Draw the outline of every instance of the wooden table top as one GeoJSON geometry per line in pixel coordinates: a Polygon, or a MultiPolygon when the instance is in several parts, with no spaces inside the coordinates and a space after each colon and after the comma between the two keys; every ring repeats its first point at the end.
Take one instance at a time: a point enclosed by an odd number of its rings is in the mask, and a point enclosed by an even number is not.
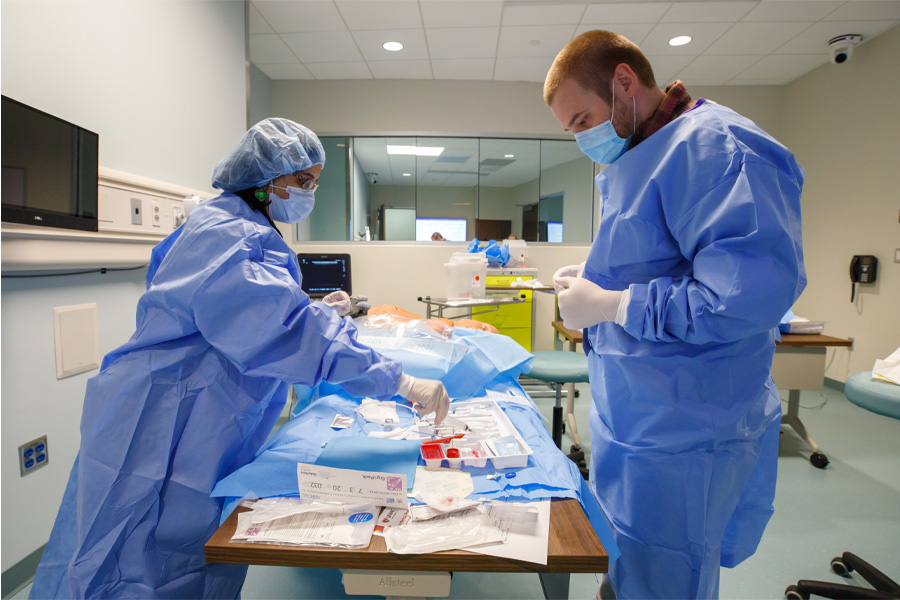
{"type": "Polygon", "coordinates": [[[562,321],[553,321],[552,326],[567,340],[576,343],[582,343],[583,339],[582,330],[576,330],[565,327],[562,321]]]}
{"type": "Polygon", "coordinates": [[[781,342],[776,342],[776,346],[793,346],[797,347],[804,346],[852,347],[853,343],[851,340],[844,339],[818,334],[781,334],[781,342]]]}
{"type": "MultiPolygon", "coordinates": [[[[818,334],[781,334],[781,341],[776,342],[776,346],[797,347],[809,346],[846,347],[851,347],[853,343],[849,340],[818,334]]],[[[553,321],[552,325],[566,340],[578,343],[582,343],[582,331],[566,328],[561,321],[553,321]]]]}
{"type": "Polygon", "coordinates": [[[348,549],[250,543],[233,543],[229,541],[235,531],[237,523],[237,510],[230,515],[205,546],[205,561],[211,563],[248,564],[282,566],[332,568],[385,569],[417,571],[538,572],[563,573],[605,573],[608,569],[608,555],[596,535],[578,501],[573,499],[552,500],[551,507],[548,552],[548,565],[544,565],[484,555],[461,550],[455,550],[416,555],[403,555],[387,552],[383,536],[373,536],[369,547],[361,549],[348,549]]]}

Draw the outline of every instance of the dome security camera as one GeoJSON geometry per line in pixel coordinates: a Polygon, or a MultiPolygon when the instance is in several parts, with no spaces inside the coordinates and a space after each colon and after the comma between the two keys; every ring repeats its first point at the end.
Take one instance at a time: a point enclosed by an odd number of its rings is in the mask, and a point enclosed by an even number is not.
{"type": "Polygon", "coordinates": [[[378,173],[374,173],[370,172],[371,173],[366,173],[366,176],[370,184],[374,185],[377,184],[378,178],[378,173]]]}
{"type": "Polygon", "coordinates": [[[853,48],[862,42],[862,36],[858,34],[846,34],[832,38],[829,42],[830,59],[833,64],[841,64],[848,61],[851,57],[853,48]]]}

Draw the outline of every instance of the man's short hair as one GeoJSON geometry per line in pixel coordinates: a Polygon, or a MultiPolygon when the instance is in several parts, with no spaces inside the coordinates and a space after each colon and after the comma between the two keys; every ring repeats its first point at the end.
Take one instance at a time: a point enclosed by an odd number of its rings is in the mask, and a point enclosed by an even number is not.
{"type": "Polygon", "coordinates": [[[657,86],[650,62],[637,45],[623,36],[609,31],[593,30],[584,33],[571,40],[559,53],[550,68],[545,80],[543,92],[545,102],[550,105],[559,86],[565,81],[571,78],[584,88],[599,95],[608,104],[612,103],[611,85],[615,68],[622,63],[629,65],[645,88],[653,88],[657,86]]]}

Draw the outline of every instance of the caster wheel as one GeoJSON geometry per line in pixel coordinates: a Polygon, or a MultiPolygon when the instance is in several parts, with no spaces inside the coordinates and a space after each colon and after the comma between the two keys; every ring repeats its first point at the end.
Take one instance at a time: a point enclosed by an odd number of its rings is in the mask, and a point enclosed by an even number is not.
{"type": "Polygon", "coordinates": [[[810,455],[810,461],[813,466],[820,469],[824,469],[830,462],[827,457],[823,454],[817,452],[810,455]]]}
{"type": "Polygon", "coordinates": [[[800,591],[796,585],[791,585],[786,588],[784,596],[787,600],[809,600],[809,594],[806,594],[800,591]]]}
{"type": "Polygon", "coordinates": [[[831,568],[833,572],[841,576],[847,576],[852,569],[850,568],[843,562],[841,557],[837,557],[831,560],[831,568]]]}

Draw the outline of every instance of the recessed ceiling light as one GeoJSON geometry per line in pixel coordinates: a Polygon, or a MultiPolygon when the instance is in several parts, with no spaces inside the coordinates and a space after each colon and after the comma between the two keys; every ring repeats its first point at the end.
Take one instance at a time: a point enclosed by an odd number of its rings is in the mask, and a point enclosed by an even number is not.
{"type": "Polygon", "coordinates": [[[387,153],[397,155],[433,156],[440,156],[444,149],[444,147],[411,146],[398,145],[386,145],[387,153]]]}
{"type": "Polygon", "coordinates": [[[410,177],[411,175],[411,173],[403,173],[402,176],[405,177],[410,177]]]}
{"type": "Polygon", "coordinates": [[[394,52],[402,50],[404,47],[402,43],[394,41],[390,41],[383,44],[383,49],[394,52]]]}
{"type": "Polygon", "coordinates": [[[671,46],[682,46],[687,44],[692,41],[692,37],[685,35],[683,36],[677,36],[669,40],[668,44],[671,46]]]}
{"type": "Polygon", "coordinates": [[[514,155],[512,154],[505,154],[504,157],[507,158],[514,158],[514,155]]]}

